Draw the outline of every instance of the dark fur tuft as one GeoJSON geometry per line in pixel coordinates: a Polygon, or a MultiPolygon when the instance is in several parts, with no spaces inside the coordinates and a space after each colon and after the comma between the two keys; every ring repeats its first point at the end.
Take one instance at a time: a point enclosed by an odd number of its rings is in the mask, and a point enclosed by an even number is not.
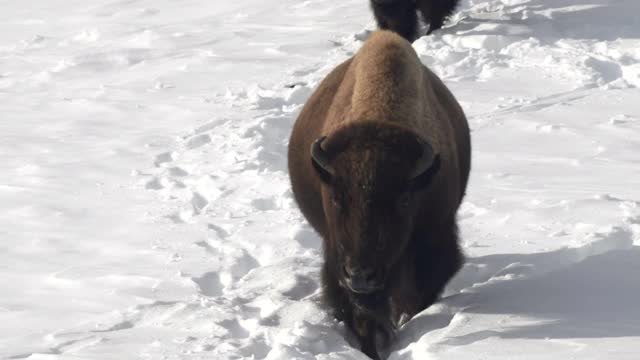
{"type": "Polygon", "coordinates": [[[380,29],[390,30],[399,34],[409,41],[414,41],[417,37],[418,21],[417,12],[420,11],[423,21],[430,26],[427,35],[441,28],[446,20],[455,10],[458,4],[459,0],[370,0],[371,7],[378,25],[380,29]]]}

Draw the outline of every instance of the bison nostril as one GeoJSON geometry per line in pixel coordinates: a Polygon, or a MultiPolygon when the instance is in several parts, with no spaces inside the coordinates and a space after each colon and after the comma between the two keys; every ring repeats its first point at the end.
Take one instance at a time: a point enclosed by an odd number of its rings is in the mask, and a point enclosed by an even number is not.
{"type": "Polygon", "coordinates": [[[350,278],[352,277],[356,277],[362,279],[367,279],[371,276],[375,274],[374,270],[370,268],[365,268],[355,267],[343,266],[343,271],[344,275],[350,278]]]}
{"type": "Polygon", "coordinates": [[[343,266],[342,269],[345,282],[345,285],[354,292],[359,293],[370,293],[379,290],[382,284],[380,280],[379,271],[377,271],[373,268],[366,268],[343,266]]]}

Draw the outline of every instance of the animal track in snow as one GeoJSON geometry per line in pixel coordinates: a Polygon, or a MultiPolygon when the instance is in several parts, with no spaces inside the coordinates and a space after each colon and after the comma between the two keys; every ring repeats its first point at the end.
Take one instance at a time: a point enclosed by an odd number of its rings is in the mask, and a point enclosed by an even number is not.
{"type": "Polygon", "coordinates": [[[218,273],[214,272],[209,272],[197,278],[192,278],[193,282],[197,284],[202,294],[208,296],[213,297],[218,296],[223,294],[223,286],[220,280],[218,273]]]}
{"type": "Polygon", "coordinates": [[[135,327],[134,323],[128,320],[124,320],[124,321],[119,322],[112,325],[104,329],[97,330],[93,331],[97,333],[104,332],[109,332],[125,330],[135,327]]]}
{"type": "Polygon", "coordinates": [[[238,338],[242,339],[250,337],[250,332],[244,327],[241,324],[237,319],[229,319],[223,321],[217,324],[225,328],[229,331],[229,335],[233,338],[238,338]]]}
{"type": "Polygon", "coordinates": [[[260,266],[259,262],[244,249],[227,247],[223,251],[224,256],[230,260],[226,270],[220,273],[220,282],[226,287],[230,286],[237,280],[243,277],[252,270],[260,266]]]}
{"type": "Polygon", "coordinates": [[[167,152],[156,155],[154,162],[156,167],[159,167],[166,163],[167,163],[171,162],[175,160],[176,154],[171,152],[167,152]]]}
{"type": "Polygon", "coordinates": [[[317,281],[305,276],[295,275],[295,284],[292,288],[288,290],[281,293],[292,300],[300,300],[314,293],[318,289],[318,285],[317,281]]]}
{"type": "Polygon", "coordinates": [[[162,179],[154,177],[145,184],[145,188],[151,190],[159,190],[164,188],[164,186],[162,183],[162,179]]]}
{"type": "Polygon", "coordinates": [[[220,238],[225,238],[229,236],[230,234],[227,230],[220,226],[210,223],[208,225],[207,223],[207,228],[212,231],[220,238]]]}
{"type": "Polygon", "coordinates": [[[319,235],[314,232],[309,226],[304,226],[296,232],[294,236],[294,240],[298,242],[302,247],[316,250],[320,250],[322,245],[322,241],[319,235]]]}
{"type": "Polygon", "coordinates": [[[186,144],[185,142],[185,147],[190,150],[198,148],[207,144],[211,142],[211,138],[209,135],[205,134],[200,134],[202,135],[197,135],[187,140],[186,144]]]}
{"type": "Polygon", "coordinates": [[[257,160],[266,167],[272,170],[286,170],[286,166],[287,145],[290,129],[295,118],[292,114],[280,114],[273,116],[268,116],[260,120],[258,124],[246,130],[245,136],[254,139],[258,151],[257,160]]]}
{"type": "Polygon", "coordinates": [[[278,205],[276,199],[272,198],[259,198],[251,201],[251,205],[256,209],[260,211],[267,211],[277,209],[278,205]]]}
{"type": "Polygon", "coordinates": [[[196,192],[193,192],[191,200],[191,204],[195,213],[198,214],[205,210],[209,203],[208,199],[196,192]]]}
{"type": "Polygon", "coordinates": [[[179,167],[172,167],[168,169],[168,173],[170,176],[177,177],[185,177],[189,175],[189,173],[183,169],[179,167]]]}
{"type": "Polygon", "coordinates": [[[149,190],[161,190],[166,188],[173,189],[182,189],[186,186],[180,181],[164,177],[152,177],[146,181],[144,187],[149,190]]]}

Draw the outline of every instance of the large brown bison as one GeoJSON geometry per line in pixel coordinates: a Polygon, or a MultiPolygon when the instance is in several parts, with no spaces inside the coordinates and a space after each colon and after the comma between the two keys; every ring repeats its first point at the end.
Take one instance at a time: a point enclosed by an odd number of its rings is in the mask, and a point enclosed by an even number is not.
{"type": "Polygon", "coordinates": [[[376,335],[390,336],[402,317],[411,316],[431,305],[438,297],[446,283],[460,267],[462,258],[458,245],[456,213],[465,191],[470,167],[470,139],[467,121],[458,103],[439,78],[422,64],[408,41],[392,32],[382,31],[373,34],[354,57],[341,64],[326,77],[304,107],[294,126],[289,145],[289,172],[295,198],[303,214],[324,240],[323,293],[325,301],[359,338],[363,352],[377,360],[376,335]]]}
{"type": "Polygon", "coordinates": [[[416,38],[418,21],[417,12],[420,12],[425,23],[429,24],[427,35],[442,27],[446,18],[454,12],[459,0],[370,0],[371,7],[378,25],[382,29],[386,29],[394,31],[398,33],[410,41],[412,41],[416,38]]]}

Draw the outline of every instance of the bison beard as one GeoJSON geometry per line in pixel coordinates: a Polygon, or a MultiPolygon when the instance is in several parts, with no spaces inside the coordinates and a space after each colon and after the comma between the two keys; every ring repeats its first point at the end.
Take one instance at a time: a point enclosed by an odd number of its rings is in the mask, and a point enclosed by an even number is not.
{"type": "Polygon", "coordinates": [[[459,0],[370,0],[371,7],[378,25],[380,29],[390,30],[396,32],[409,41],[415,40],[417,36],[417,11],[420,11],[424,22],[430,25],[427,35],[441,28],[446,18],[452,14],[456,7],[459,0]]]}
{"type": "Polygon", "coordinates": [[[322,272],[323,298],[327,306],[355,333],[365,354],[374,359],[379,358],[377,339],[389,342],[401,319],[415,315],[435,302],[446,284],[461,266],[462,256],[458,244],[456,213],[464,195],[470,167],[470,141],[468,124],[460,105],[440,80],[421,63],[410,43],[392,32],[381,31],[372,34],[355,56],[340,65],[327,76],[307,102],[295,123],[290,139],[288,153],[289,174],[295,199],[304,216],[323,239],[324,262],[322,272]]]}

